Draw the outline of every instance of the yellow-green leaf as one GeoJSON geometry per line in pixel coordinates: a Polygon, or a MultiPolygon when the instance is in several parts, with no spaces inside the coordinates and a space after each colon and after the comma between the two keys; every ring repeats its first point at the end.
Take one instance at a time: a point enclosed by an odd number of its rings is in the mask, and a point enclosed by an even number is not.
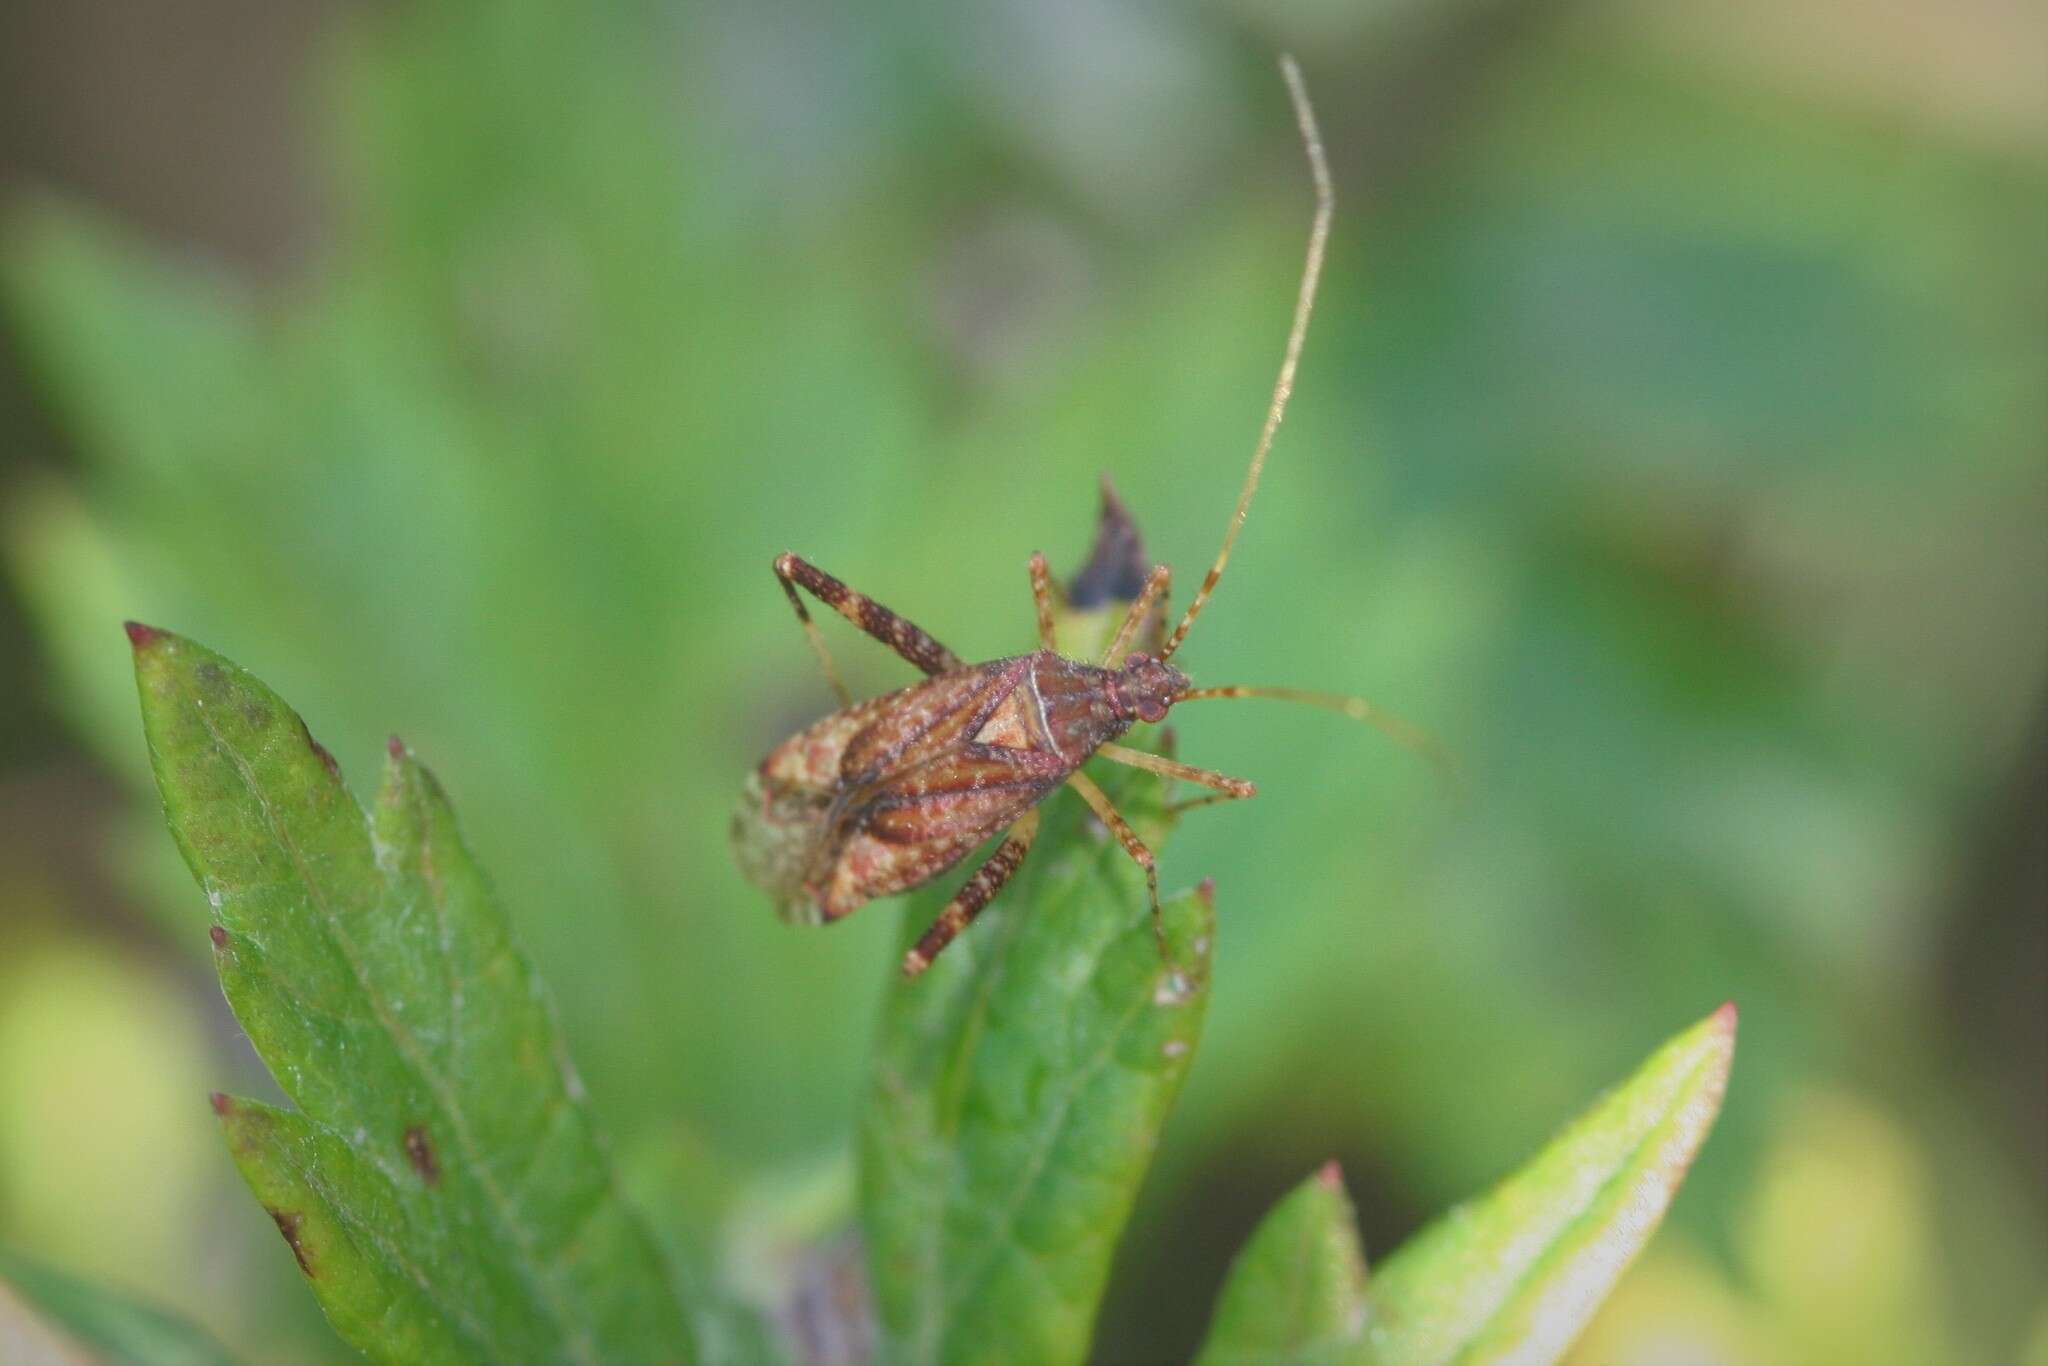
{"type": "Polygon", "coordinates": [[[1337,1366],[1362,1360],[1368,1316],[1366,1264],[1339,1166],[1333,1161],[1282,1199],[1263,1219],[1231,1267],[1198,1361],[1200,1366],[1337,1366]]]}
{"type": "Polygon", "coordinates": [[[1425,1229],[1376,1270],[1369,1293],[1371,1316],[1368,1338],[1378,1360],[1394,1366],[1490,1362],[1543,1363],[1559,1358],[1656,1228],[1719,1111],[1733,1055],[1736,1015],[1731,1003],[1670,1041],[1626,1081],[1550,1143],[1534,1160],[1485,1195],[1456,1208],[1425,1229]]]}

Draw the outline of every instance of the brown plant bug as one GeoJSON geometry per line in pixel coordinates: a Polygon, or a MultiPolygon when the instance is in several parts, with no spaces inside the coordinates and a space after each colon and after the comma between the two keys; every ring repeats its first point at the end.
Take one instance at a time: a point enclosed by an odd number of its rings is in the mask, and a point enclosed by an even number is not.
{"type": "Polygon", "coordinates": [[[1129,648],[1157,603],[1163,615],[1171,575],[1164,564],[1154,567],[1098,663],[1063,657],[1055,641],[1052,580],[1042,554],[1029,561],[1040,648],[1029,654],[970,665],[916,625],[796,556],[778,556],[773,567],[842,707],[774,748],[748,778],[732,828],[742,872],[773,894],[785,920],[819,924],[843,918],[870,900],[931,882],[999,832],[1001,841],[904,957],[904,975],[917,976],[994,897],[1024,861],[1038,829],[1037,805],[1061,784],[1073,788],[1145,873],[1155,932],[1166,957],[1155,857],[1080,766],[1097,756],[1211,790],[1189,806],[1253,796],[1253,783],[1114,743],[1137,722],[1158,723],[1179,703],[1212,698],[1278,698],[1332,709],[1381,729],[1408,748],[1442,759],[1429,737],[1359,698],[1261,687],[1198,687],[1169,663],[1221,579],[1289,398],[1318,285],[1334,201],[1319,133],[1298,68],[1284,56],[1280,61],[1311,170],[1316,208],[1283,361],[1250,465],[1215,561],[1174,629],[1153,654],[1129,648]],[[798,590],[807,591],[929,676],[913,686],[855,704],[847,692],[798,590]]]}

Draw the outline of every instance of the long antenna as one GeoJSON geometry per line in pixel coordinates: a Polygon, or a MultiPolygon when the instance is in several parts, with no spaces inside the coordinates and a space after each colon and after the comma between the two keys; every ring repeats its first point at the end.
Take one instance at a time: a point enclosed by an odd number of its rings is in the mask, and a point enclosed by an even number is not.
{"type": "Polygon", "coordinates": [[[1216,559],[1171,636],[1160,650],[1160,659],[1168,658],[1178,649],[1221,577],[1235,540],[1245,520],[1275,434],[1284,415],[1315,300],[1332,215],[1333,191],[1317,124],[1298,66],[1290,56],[1282,55],[1280,62],[1310,166],[1317,203],[1292,323],[1268,412],[1243,486],[1216,559]]]}
{"type": "Polygon", "coordinates": [[[1333,711],[1377,729],[1398,744],[1432,763],[1456,792],[1464,791],[1464,778],[1456,756],[1428,731],[1375,705],[1366,698],[1280,687],[1217,686],[1193,689],[1178,696],[1175,705],[1192,700],[1262,698],[1299,703],[1333,711]]]}

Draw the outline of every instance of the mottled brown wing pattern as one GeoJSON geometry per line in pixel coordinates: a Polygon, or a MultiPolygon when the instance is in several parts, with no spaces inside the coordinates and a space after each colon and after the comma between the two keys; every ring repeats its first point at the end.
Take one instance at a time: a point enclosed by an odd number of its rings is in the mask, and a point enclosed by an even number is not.
{"type": "Polygon", "coordinates": [[[776,747],[748,779],[732,827],[744,874],[770,891],[783,918],[802,924],[841,918],[870,899],[919,885],[947,868],[989,835],[991,821],[1005,824],[1035,804],[1068,769],[1055,757],[999,743],[1032,738],[1019,688],[1034,661],[1028,656],[945,672],[910,687],[833,713],[776,747]]]}
{"type": "Polygon", "coordinates": [[[849,738],[840,763],[840,779],[851,788],[887,783],[892,776],[912,771],[976,738],[991,716],[1015,691],[1030,668],[1030,656],[991,662],[942,673],[893,695],[896,703],[884,719],[865,726],[849,738]]]}
{"type": "Polygon", "coordinates": [[[873,898],[907,890],[933,878],[1037,804],[1065,775],[1069,768],[1055,757],[1031,751],[971,745],[921,769],[895,774],[849,811],[835,846],[820,905],[827,919],[837,918],[873,898]]]}
{"type": "Polygon", "coordinates": [[[888,708],[892,697],[884,695],[828,715],[778,745],[747,777],[730,828],[741,873],[770,893],[779,916],[793,923],[818,923],[824,917],[805,888],[816,853],[826,837],[840,785],[840,766],[847,743],[888,708]]]}

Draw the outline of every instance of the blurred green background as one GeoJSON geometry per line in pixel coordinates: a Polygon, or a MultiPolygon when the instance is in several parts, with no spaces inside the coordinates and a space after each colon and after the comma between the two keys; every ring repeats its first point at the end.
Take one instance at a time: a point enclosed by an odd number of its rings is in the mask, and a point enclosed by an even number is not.
{"type": "MultiPolygon", "coordinates": [[[[15,0],[0,92],[0,1240],[183,1309],[258,1361],[338,1357],[273,1230],[220,1153],[205,1092],[267,1086],[212,984],[198,899],[155,810],[119,620],[130,615],[189,634],[247,665],[299,706],[361,790],[394,729],[442,776],[546,979],[621,1161],[758,1251],[745,1211],[801,1204],[843,1152],[891,945],[887,906],[825,932],[784,928],[730,864],[725,818],[746,766],[830,700],[767,567],[794,548],[979,658],[1029,645],[1028,553],[1079,561],[1105,471],[1187,586],[1214,548],[1272,383],[1310,204],[1273,53],[1297,51],[1320,109],[1340,194],[1330,273],[1291,414],[1229,578],[1181,659],[1198,680],[1356,689],[1442,733],[1475,779],[1462,807],[1410,756],[1332,717],[1263,705],[1178,713],[1183,755],[1257,780],[1261,800],[1191,816],[1162,859],[1169,888],[1215,876],[1222,924],[1211,1025],[1111,1283],[1099,1350],[1107,1361],[1184,1356],[1230,1257],[1263,1208],[1326,1156],[1341,1157],[1373,1252],[1505,1170],[1666,1035],[1733,997],[1743,1030],[1729,1106],[1668,1227],[1578,1353],[1589,1361],[2010,1361],[2048,1340],[2048,10],[1988,0],[1641,6],[1539,0],[1133,4],[386,4],[15,0]]],[[[904,667],[828,621],[857,689],[904,682],[904,667]]]]}

